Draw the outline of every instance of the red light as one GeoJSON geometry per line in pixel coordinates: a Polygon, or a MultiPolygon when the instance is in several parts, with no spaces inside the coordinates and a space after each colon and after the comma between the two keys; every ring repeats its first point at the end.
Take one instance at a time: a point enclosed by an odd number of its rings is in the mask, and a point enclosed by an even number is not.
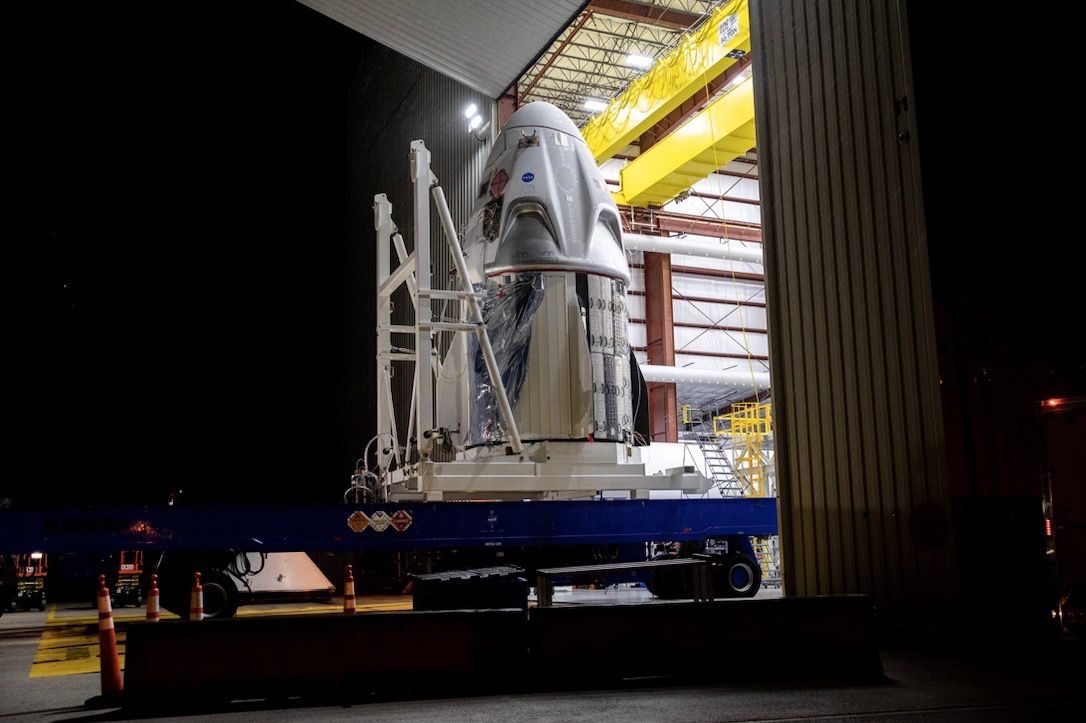
{"type": "Polygon", "coordinates": [[[1045,517],[1045,533],[1047,537],[1052,537],[1052,524],[1051,519],[1045,517]]]}
{"type": "Polygon", "coordinates": [[[1062,400],[1055,398],[1050,398],[1043,403],[1047,406],[1052,407],[1058,406],[1062,400]]]}

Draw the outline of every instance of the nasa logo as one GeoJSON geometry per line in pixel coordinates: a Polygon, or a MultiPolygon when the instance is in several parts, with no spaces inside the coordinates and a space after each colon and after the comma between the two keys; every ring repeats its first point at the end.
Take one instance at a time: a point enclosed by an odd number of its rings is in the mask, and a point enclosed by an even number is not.
{"type": "Polygon", "coordinates": [[[522,182],[529,183],[533,181],[535,177],[533,172],[525,172],[521,177],[522,182]]]}

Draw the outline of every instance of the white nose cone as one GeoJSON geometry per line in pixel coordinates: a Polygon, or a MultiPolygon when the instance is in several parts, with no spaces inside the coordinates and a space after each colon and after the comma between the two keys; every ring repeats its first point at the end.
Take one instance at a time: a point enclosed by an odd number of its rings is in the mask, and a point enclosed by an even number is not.
{"type": "Polygon", "coordinates": [[[569,271],[601,275],[629,283],[630,276],[622,245],[621,224],[616,205],[578,129],[562,111],[549,103],[533,102],[516,111],[498,137],[487,161],[486,180],[480,187],[465,240],[465,250],[476,270],[487,276],[532,271],[569,271]]]}
{"type": "Polygon", "coordinates": [[[517,110],[509,119],[504,127],[503,132],[516,128],[548,128],[565,133],[578,139],[582,139],[581,133],[569,117],[554,105],[544,102],[532,102],[517,110]]]}

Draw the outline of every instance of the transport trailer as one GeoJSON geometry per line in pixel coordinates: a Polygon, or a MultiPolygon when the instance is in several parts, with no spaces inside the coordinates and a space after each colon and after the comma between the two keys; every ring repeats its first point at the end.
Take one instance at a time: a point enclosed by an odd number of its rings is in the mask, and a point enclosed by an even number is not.
{"type": "Polygon", "coordinates": [[[23,508],[0,510],[0,546],[7,549],[31,548],[49,552],[107,552],[115,550],[172,550],[182,552],[235,549],[258,552],[308,551],[382,551],[477,547],[497,549],[525,546],[587,545],[666,541],[689,542],[777,534],[776,501],[770,498],[725,498],[721,499],[488,502],[413,502],[343,505],[175,507],[23,508]]]}
{"type": "MultiPolygon", "coordinates": [[[[599,550],[603,545],[648,552],[652,543],[666,542],[689,553],[726,547],[728,554],[752,555],[750,537],[777,534],[776,500],[767,498],[728,498],[724,499],[464,502],[420,502],[343,505],[180,507],[31,508],[0,510],[0,549],[37,549],[45,552],[100,553],[116,550],[143,551],[147,569],[161,561],[160,584],[164,601],[185,598],[191,583],[190,570],[202,567],[206,591],[208,579],[221,587],[225,617],[236,609],[239,583],[226,571],[237,552],[272,553],[303,550],[329,552],[377,552],[416,551],[423,553],[458,551],[517,563],[521,558],[545,564],[578,560],[567,557],[570,550],[599,550]]],[[[727,583],[717,580],[721,596],[727,595],[727,583]]]]}

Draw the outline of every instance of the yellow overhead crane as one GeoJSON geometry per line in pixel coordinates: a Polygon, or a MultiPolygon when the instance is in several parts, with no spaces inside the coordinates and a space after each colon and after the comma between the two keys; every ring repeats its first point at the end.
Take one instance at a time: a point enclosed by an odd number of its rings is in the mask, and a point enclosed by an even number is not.
{"type": "Polygon", "coordinates": [[[626,90],[611,101],[606,109],[589,121],[581,131],[597,163],[612,157],[725,70],[751,51],[748,0],[734,0],[717,9],[697,31],[684,37],[671,52],[657,60],[652,69],[631,84],[626,90]]]}
{"type": "Polygon", "coordinates": [[[620,170],[621,189],[613,194],[617,203],[637,206],[662,205],[755,146],[753,78],[748,77],[676,130],[669,134],[620,170]]]}
{"type": "MultiPolygon", "coordinates": [[[[695,32],[684,37],[673,51],[657,60],[653,68],[613,100],[606,109],[587,123],[582,132],[596,161],[601,162],[613,156],[748,53],[751,47],[748,0],[733,0],[720,8],[695,32]]],[[[617,203],[635,205],[662,204],[754,146],[752,82],[747,78],[621,170],[621,190],[614,194],[617,203]]]]}

